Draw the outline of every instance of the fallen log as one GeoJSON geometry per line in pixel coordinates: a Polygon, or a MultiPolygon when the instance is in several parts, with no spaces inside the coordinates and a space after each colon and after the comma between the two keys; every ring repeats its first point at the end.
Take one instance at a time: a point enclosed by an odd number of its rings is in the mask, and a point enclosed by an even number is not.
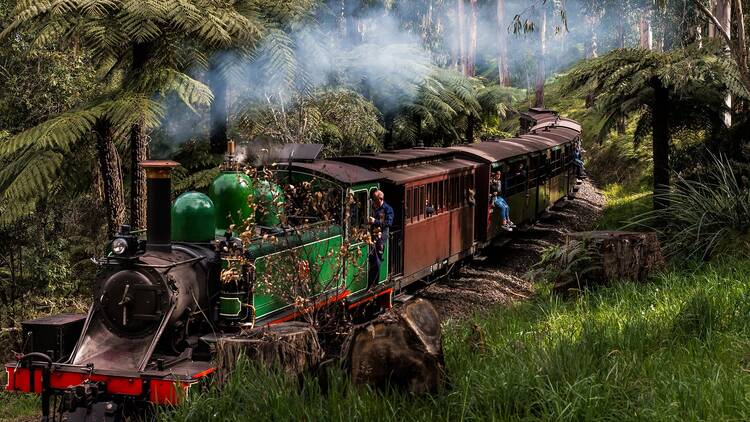
{"type": "Polygon", "coordinates": [[[245,334],[240,335],[219,337],[216,342],[216,354],[217,368],[222,377],[234,369],[239,358],[244,355],[251,360],[269,368],[277,367],[288,375],[299,375],[316,367],[322,360],[323,352],[319,343],[316,330],[307,323],[299,322],[287,322],[257,329],[245,334]]]}
{"type": "Polygon", "coordinates": [[[384,388],[389,385],[416,394],[436,392],[445,385],[445,365],[439,316],[432,305],[424,299],[417,299],[387,313],[370,322],[354,327],[345,343],[343,352],[344,366],[351,376],[353,383],[370,385],[379,388],[384,388]]]}

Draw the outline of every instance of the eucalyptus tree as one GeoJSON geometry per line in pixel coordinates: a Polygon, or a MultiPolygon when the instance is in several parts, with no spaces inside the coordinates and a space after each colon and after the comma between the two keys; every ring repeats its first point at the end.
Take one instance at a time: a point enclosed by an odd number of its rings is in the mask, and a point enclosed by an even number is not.
{"type": "Polygon", "coordinates": [[[214,96],[210,111],[210,132],[209,139],[211,152],[215,154],[223,154],[225,150],[229,127],[228,119],[231,102],[228,93],[233,90],[237,98],[248,93],[238,93],[243,87],[266,91],[273,90],[290,91],[305,84],[305,75],[296,58],[298,46],[292,34],[299,31],[302,26],[312,23],[313,17],[312,13],[317,0],[239,0],[234,3],[237,11],[248,20],[254,22],[256,29],[242,37],[235,37],[227,44],[210,46],[212,53],[208,66],[207,81],[214,96]],[[240,87],[229,87],[233,82],[238,82],[240,87]]]}
{"type": "Polygon", "coordinates": [[[104,196],[108,211],[108,231],[112,235],[124,219],[124,197],[117,144],[124,144],[121,139],[130,136],[132,156],[132,212],[136,226],[143,227],[144,177],[136,162],[146,156],[146,132],[158,125],[163,111],[158,99],[174,94],[191,107],[210,103],[212,96],[207,86],[186,74],[188,66],[205,67],[208,61],[205,51],[206,46],[220,47],[241,40],[256,37],[261,30],[261,23],[239,12],[233,5],[207,0],[63,0],[59,1],[25,0],[16,5],[12,22],[0,35],[6,37],[25,25],[35,33],[35,44],[41,46],[65,40],[80,42],[91,56],[97,69],[103,75],[108,89],[98,98],[86,106],[60,115],[36,127],[16,135],[0,147],[2,155],[16,154],[20,170],[45,169],[34,177],[19,181],[19,189],[6,189],[3,193],[5,199],[11,200],[21,196],[32,196],[61,174],[63,158],[69,158],[75,144],[90,140],[93,132],[104,189],[104,196]],[[60,154],[52,161],[48,154],[60,154]],[[39,161],[46,158],[43,166],[39,161]]]}
{"type": "Polygon", "coordinates": [[[670,167],[669,163],[672,133],[683,128],[699,129],[714,128],[721,126],[724,109],[724,94],[727,88],[746,98],[747,93],[727,69],[728,63],[709,49],[685,48],[662,53],[641,49],[628,49],[616,50],[597,58],[582,62],[564,78],[563,95],[575,92],[592,92],[597,102],[597,107],[603,116],[599,134],[600,140],[606,136],[619,119],[630,116],[638,116],[635,134],[636,142],[650,135],[652,140],[654,209],[665,208],[664,195],[670,183],[670,167]]]}

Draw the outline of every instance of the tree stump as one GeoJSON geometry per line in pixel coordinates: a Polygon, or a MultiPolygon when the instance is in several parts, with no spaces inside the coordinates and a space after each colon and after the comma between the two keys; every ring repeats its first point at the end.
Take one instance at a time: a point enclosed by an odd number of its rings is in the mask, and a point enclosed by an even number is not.
{"type": "Polygon", "coordinates": [[[384,388],[389,385],[417,394],[437,392],[445,383],[445,368],[440,321],[438,314],[430,303],[423,299],[417,299],[387,313],[368,323],[355,326],[345,342],[343,356],[345,367],[349,372],[355,384],[365,384],[380,388],[384,388]]]}
{"type": "Polygon", "coordinates": [[[621,280],[642,281],[646,279],[654,272],[664,267],[665,262],[656,233],[648,232],[600,231],[571,233],[566,236],[566,244],[573,242],[585,242],[597,251],[597,260],[601,270],[596,273],[603,283],[621,280]]]}
{"type": "Polygon", "coordinates": [[[323,353],[319,343],[316,330],[307,323],[299,322],[287,322],[266,327],[258,328],[247,334],[223,337],[218,338],[216,344],[217,367],[222,377],[234,369],[238,360],[242,355],[269,368],[277,366],[287,375],[294,376],[316,367],[321,362],[323,353]]]}

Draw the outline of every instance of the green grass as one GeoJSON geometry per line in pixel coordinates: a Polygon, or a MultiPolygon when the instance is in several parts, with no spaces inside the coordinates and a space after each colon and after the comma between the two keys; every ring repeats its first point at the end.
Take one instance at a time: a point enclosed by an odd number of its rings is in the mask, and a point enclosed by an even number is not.
{"type": "Polygon", "coordinates": [[[601,219],[597,224],[597,229],[602,230],[617,230],[622,228],[633,218],[651,210],[652,208],[652,193],[648,188],[642,187],[625,187],[621,184],[617,183],[613,183],[606,186],[603,190],[607,204],[605,208],[601,219]]]}
{"type": "Polygon", "coordinates": [[[436,396],[418,397],[392,392],[381,393],[350,385],[339,371],[332,372],[330,386],[322,390],[314,379],[308,379],[302,388],[290,381],[244,366],[221,390],[193,395],[189,403],[161,416],[165,420],[372,420],[459,420],[582,419],[725,420],[750,420],[750,291],[750,261],[728,260],[694,268],[681,268],[661,275],[648,284],[623,284],[584,293],[576,299],[567,301],[548,295],[495,309],[493,313],[445,328],[445,349],[450,387],[436,396]],[[471,323],[477,323],[484,333],[486,347],[480,352],[468,341],[471,323]]]}
{"type": "MultiPolygon", "coordinates": [[[[40,401],[38,395],[24,394],[18,394],[0,391],[0,421],[12,421],[18,419],[36,415],[40,415],[40,401]]],[[[5,378],[1,377],[2,387],[4,388],[6,382],[5,378]]]]}

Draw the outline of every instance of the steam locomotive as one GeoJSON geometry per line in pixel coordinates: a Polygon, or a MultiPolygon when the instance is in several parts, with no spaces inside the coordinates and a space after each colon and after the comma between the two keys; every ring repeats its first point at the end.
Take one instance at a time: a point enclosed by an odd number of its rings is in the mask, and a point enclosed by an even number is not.
{"type": "Polygon", "coordinates": [[[274,165],[239,172],[233,147],[221,174],[213,181],[208,193],[187,192],[171,203],[171,171],[178,164],[170,161],[148,161],[141,163],[147,174],[148,203],[146,239],[125,225],[109,243],[107,255],[97,261],[100,269],[88,315],[56,315],[23,323],[24,353],[5,365],[8,391],[40,393],[43,419],[92,420],[118,420],[151,404],[176,404],[188,389],[216,371],[212,359],[217,339],[250,327],[260,327],[297,319],[310,310],[335,307],[354,313],[364,307],[386,308],[413,283],[449,272],[451,268],[490,244],[508,236],[490,203],[492,174],[500,170],[506,175],[502,194],[510,206],[511,219],[520,224],[533,223],[546,209],[574,193],[576,178],[571,155],[581,135],[581,125],[550,110],[532,109],[522,114],[519,137],[443,148],[415,148],[318,160],[320,145],[287,145],[275,152],[274,165]],[[382,190],[395,215],[378,273],[373,278],[368,257],[373,247],[368,229],[372,191],[382,190]]]}

